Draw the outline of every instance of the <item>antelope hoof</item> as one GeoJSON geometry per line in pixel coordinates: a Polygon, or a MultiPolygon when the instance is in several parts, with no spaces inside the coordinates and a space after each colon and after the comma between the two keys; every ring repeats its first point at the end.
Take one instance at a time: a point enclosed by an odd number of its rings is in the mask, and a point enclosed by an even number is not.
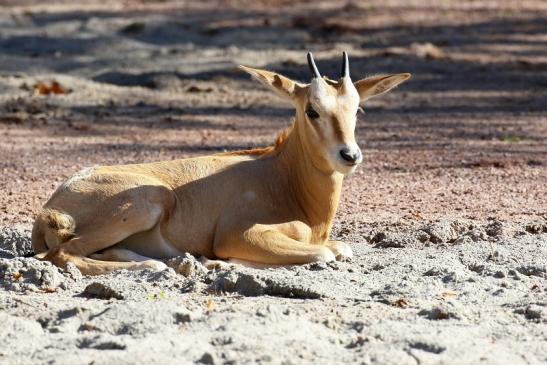
{"type": "Polygon", "coordinates": [[[314,261],[317,262],[329,262],[337,260],[335,255],[329,248],[325,247],[321,247],[321,250],[319,254],[317,254],[314,261]]]}
{"type": "Polygon", "coordinates": [[[347,244],[343,242],[339,241],[330,241],[329,243],[329,247],[334,254],[336,258],[337,261],[344,261],[349,258],[353,257],[353,253],[351,247],[347,244]]]}
{"type": "Polygon", "coordinates": [[[44,260],[46,255],[47,255],[47,251],[44,251],[44,252],[37,254],[31,257],[37,260],[44,260]]]}
{"type": "Polygon", "coordinates": [[[155,271],[162,271],[166,269],[167,267],[168,266],[164,263],[160,261],[154,260],[148,260],[142,262],[143,268],[148,269],[155,271]]]}
{"type": "Polygon", "coordinates": [[[228,262],[221,260],[213,260],[209,259],[204,256],[202,256],[199,260],[202,265],[209,271],[214,270],[224,270],[229,268],[233,266],[234,265],[230,265],[228,262]]]}

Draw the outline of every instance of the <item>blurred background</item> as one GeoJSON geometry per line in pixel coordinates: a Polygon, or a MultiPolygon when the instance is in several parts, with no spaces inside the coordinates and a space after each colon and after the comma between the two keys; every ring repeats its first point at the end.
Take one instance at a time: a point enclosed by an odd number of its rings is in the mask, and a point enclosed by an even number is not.
{"type": "Polygon", "coordinates": [[[364,151],[365,163],[347,181],[336,229],[338,236],[358,233],[370,224],[410,225],[449,216],[477,219],[526,220],[547,216],[547,1],[466,0],[413,1],[393,0],[351,1],[47,1],[0,1],[0,224],[27,224],[57,186],[68,176],[84,166],[155,161],[267,145],[289,124],[294,110],[236,69],[238,64],[269,69],[307,83],[309,77],[305,54],[312,50],[322,73],[337,78],[343,49],[349,52],[353,80],[375,74],[410,72],[413,78],[391,93],[368,102],[357,126],[358,140],[364,151]]]}

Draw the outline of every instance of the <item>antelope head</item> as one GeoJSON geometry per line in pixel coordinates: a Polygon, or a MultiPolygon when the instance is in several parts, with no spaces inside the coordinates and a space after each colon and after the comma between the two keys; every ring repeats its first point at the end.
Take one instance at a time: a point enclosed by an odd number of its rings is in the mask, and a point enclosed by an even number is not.
{"type": "Polygon", "coordinates": [[[240,66],[240,68],[290,102],[296,107],[296,118],[294,130],[300,140],[304,153],[311,158],[313,165],[318,169],[326,173],[338,172],[345,175],[354,171],[357,165],[362,162],[362,153],[355,139],[355,130],[357,118],[361,103],[370,98],[387,92],[408,79],[411,75],[407,73],[370,77],[353,82],[350,77],[350,71],[347,53],[343,52],[342,68],[338,80],[332,80],[326,77],[322,77],[315,63],[311,53],[307,54],[308,63],[312,76],[310,84],[301,84],[281,75],[272,72],[240,66]]]}

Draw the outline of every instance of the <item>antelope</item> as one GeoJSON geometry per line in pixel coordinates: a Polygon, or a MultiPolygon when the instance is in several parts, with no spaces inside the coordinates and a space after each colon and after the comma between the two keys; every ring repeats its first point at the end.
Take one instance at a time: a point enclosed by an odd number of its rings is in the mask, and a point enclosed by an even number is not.
{"type": "Polygon", "coordinates": [[[161,260],[187,253],[213,260],[275,266],[342,260],[352,256],[350,245],[329,238],[339,202],[344,176],[352,173],[362,161],[362,153],[355,139],[356,115],[363,101],[389,91],[410,77],[408,73],[371,77],[351,82],[348,57],[344,51],[341,75],[337,81],[321,76],[310,52],[307,57],[312,76],[310,84],[299,83],[274,72],[242,66],[242,70],[292,104],[296,111],[292,125],[279,135],[274,145],[269,147],[152,163],[91,167],[74,174],[55,191],[36,218],[32,233],[32,243],[36,258],[49,261],[63,269],[71,262],[85,275],[98,275],[121,269],[133,270],[142,269],[163,270],[166,266],[161,260]]]}

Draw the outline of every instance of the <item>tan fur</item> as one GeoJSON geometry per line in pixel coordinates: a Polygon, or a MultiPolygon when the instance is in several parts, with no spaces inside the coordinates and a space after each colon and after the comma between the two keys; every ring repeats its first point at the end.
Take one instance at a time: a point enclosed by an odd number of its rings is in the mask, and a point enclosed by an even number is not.
{"type": "Polygon", "coordinates": [[[48,260],[61,267],[72,261],[84,274],[95,275],[119,269],[161,269],[166,266],[157,259],[165,259],[187,252],[209,258],[245,262],[255,266],[297,264],[338,259],[351,256],[351,249],[345,243],[328,240],[339,201],[343,177],[356,167],[342,164],[338,155],[340,146],[354,144],[355,115],[360,101],[351,95],[373,95],[397,84],[384,81],[361,83],[356,90],[351,83],[341,86],[331,80],[315,79],[310,86],[299,84],[283,76],[267,71],[242,67],[247,72],[293,104],[297,110],[294,123],[279,135],[274,145],[269,147],[194,158],[143,164],[95,167],[76,174],[56,190],[35,221],[32,238],[33,246],[38,258],[48,260]],[[305,114],[308,104],[317,110],[321,117],[311,122],[305,114]]]}

